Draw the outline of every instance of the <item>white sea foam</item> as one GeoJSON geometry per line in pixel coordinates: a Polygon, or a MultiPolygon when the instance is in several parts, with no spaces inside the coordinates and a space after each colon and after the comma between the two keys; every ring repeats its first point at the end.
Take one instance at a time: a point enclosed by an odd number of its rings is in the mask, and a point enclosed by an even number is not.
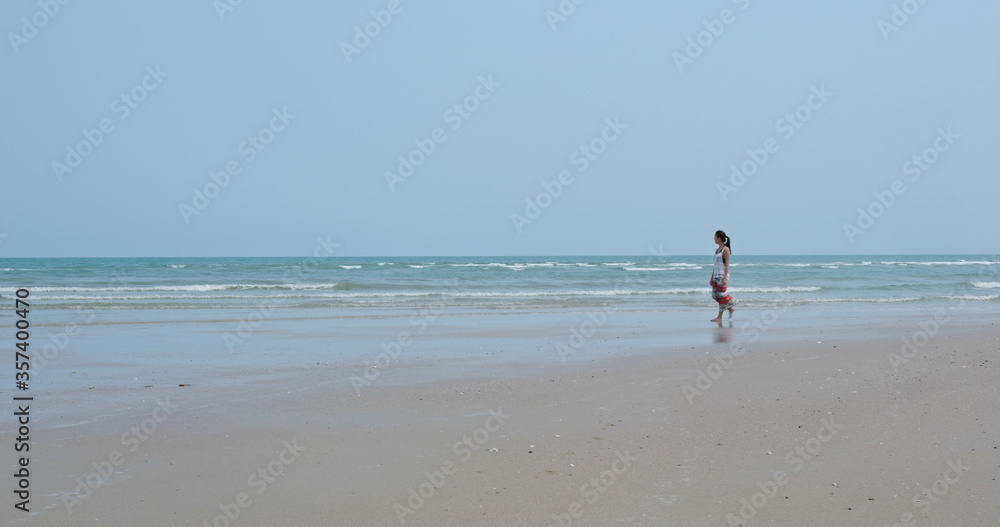
{"type": "Polygon", "coordinates": [[[872,261],[865,261],[858,263],[837,261],[833,262],[798,263],[732,263],[731,266],[740,266],[751,267],[770,266],[789,267],[798,268],[819,267],[831,269],[835,269],[841,267],[866,266],[874,265],[872,261]]]}
{"type": "MultiPolygon", "coordinates": [[[[586,296],[665,295],[701,294],[711,292],[711,287],[654,289],[644,290],[616,289],[548,291],[449,291],[445,292],[417,291],[349,291],[333,293],[299,294],[278,294],[254,295],[251,290],[275,290],[288,289],[307,293],[312,290],[318,291],[334,289],[338,284],[323,284],[235,285],[159,286],[141,288],[123,288],[47,287],[33,289],[37,292],[68,293],[104,293],[100,296],[90,295],[47,295],[46,299],[133,299],[178,298],[288,298],[306,297],[339,298],[408,296],[497,297],[561,297],[586,296]],[[176,295],[164,294],[172,292],[181,293],[228,293],[232,294],[176,295]],[[152,293],[145,295],[123,295],[120,293],[144,293],[152,293]]],[[[731,292],[762,293],[815,292],[821,287],[751,287],[747,288],[730,288],[731,292]]]]}
{"type": "Polygon", "coordinates": [[[972,286],[983,289],[996,289],[1000,288],[1000,282],[972,282],[972,286]]]}
{"type": "Polygon", "coordinates": [[[962,266],[973,265],[995,265],[1000,264],[1000,261],[971,261],[959,260],[957,261],[930,261],[926,262],[910,261],[899,262],[897,261],[881,261],[880,263],[887,265],[897,265],[901,266],[916,265],[931,266],[940,265],[944,266],[951,265],[958,265],[962,266]]]}
{"type": "Polygon", "coordinates": [[[728,288],[728,291],[733,292],[760,293],[777,293],[800,292],[814,292],[819,291],[823,288],[816,286],[805,287],[801,286],[792,286],[788,287],[766,287],[728,288]]]}
{"type": "MultiPolygon", "coordinates": [[[[130,287],[106,287],[46,286],[32,288],[32,292],[47,293],[77,292],[82,293],[109,293],[132,292],[168,292],[172,291],[185,292],[201,292],[280,289],[304,290],[317,289],[334,289],[340,284],[333,282],[329,283],[295,284],[212,284],[130,287]]],[[[15,288],[0,288],[0,292],[14,292],[15,288]]]]}
{"type": "Polygon", "coordinates": [[[854,263],[842,262],[838,261],[838,262],[823,263],[817,264],[823,267],[832,266],[842,266],[846,267],[861,266],[869,266],[874,264],[870,261],[864,261],[860,263],[854,263]]]}
{"type": "Polygon", "coordinates": [[[524,264],[515,264],[495,263],[491,263],[487,265],[490,267],[498,267],[521,271],[527,268],[524,264]]]}
{"type": "Polygon", "coordinates": [[[923,297],[877,297],[875,298],[817,298],[807,300],[811,302],[829,303],[836,302],[859,303],[888,303],[913,302],[923,300],[923,297]]]}
{"type": "Polygon", "coordinates": [[[623,267],[621,268],[627,271],[666,271],[689,270],[696,270],[704,268],[700,266],[695,266],[687,267],[685,263],[685,267],[663,267],[659,266],[655,267],[637,267],[633,266],[623,267]]]}
{"type": "Polygon", "coordinates": [[[340,267],[347,270],[354,269],[358,269],[362,267],[359,265],[341,265],[338,267],[340,267]]]}
{"type": "Polygon", "coordinates": [[[1000,296],[1000,295],[954,295],[952,296],[944,296],[943,298],[954,300],[984,301],[990,301],[997,300],[1000,296]]]}
{"type": "Polygon", "coordinates": [[[530,266],[550,267],[555,265],[555,263],[536,264],[522,264],[518,263],[510,264],[504,263],[493,262],[485,264],[479,263],[448,264],[455,267],[492,267],[511,268],[520,270],[530,266]]]}

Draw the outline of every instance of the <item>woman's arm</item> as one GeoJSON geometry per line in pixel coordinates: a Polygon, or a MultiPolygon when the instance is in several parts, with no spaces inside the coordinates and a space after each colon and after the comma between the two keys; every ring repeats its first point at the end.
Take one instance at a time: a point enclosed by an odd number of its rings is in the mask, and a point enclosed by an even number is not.
{"type": "Polygon", "coordinates": [[[723,287],[726,287],[728,282],[730,262],[730,250],[728,247],[723,250],[723,257],[725,268],[724,275],[722,283],[723,287]]]}

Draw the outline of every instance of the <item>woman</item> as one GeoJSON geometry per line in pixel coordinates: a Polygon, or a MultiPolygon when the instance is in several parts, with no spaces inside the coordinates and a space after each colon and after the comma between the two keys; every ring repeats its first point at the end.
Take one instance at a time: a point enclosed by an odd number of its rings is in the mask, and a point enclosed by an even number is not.
{"type": "Polygon", "coordinates": [[[727,292],[731,251],[730,239],[723,230],[716,231],[714,240],[717,245],[716,251],[714,255],[714,265],[712,277],[710,282],[713,289],[713,298],[719,303],[719,314],[712,322],[721,322],[723,312],[728,308],[731,319],[737,301],[730,296],[727,292]]]}

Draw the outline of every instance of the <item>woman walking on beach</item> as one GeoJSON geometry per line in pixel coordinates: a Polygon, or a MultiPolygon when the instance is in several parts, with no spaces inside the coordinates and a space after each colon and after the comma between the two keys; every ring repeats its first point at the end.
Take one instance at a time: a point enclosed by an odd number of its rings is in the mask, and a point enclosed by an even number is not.
{"type": "Polygon", "coordinates": [[[716,251],[714,255],[714,264],[712,277],[710,282],[713,289],[713,298],[719,303],[719,315],[710,321],[721,323],[723,312],[728,308],[731,319],[737,301],[730,296],[727,292],[729,273],[731,251],[730,240],[723,230],[716,231],[714,240],[717,245],[716,251]]]}

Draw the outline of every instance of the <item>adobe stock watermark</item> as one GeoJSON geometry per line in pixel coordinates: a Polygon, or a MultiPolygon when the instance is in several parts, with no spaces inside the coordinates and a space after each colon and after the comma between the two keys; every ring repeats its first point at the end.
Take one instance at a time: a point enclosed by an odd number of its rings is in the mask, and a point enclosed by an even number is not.
{"type": "Polygon", "coordinates": [[[830,442],[839,432],[843,428],[843,424],[833,423],[834,419],[822,418],[820,428],[816,436],[811,438],[787,452],[784,458],[785,464],[791,467],[791,474],[783,470],[777,470],[772,473],[772,477],[766,481],[757,483],[757,487],[761,491],[753,493],[749,498],[744,497],[739,500],[739,516],[730,512],[726,514],[725,521],[731,527],[743,526],[751,519],[777,495],[779,489],[787,485],[791,475],[800,472],[804,467],[806,463],[820,454],[824,448],[824,444],[830,442]]]}
{"type": "MultiPolygon", "coordinates": [[[[399,331],[394,340],[383,342],[380,345],[382,352],[375,356],[371,362],[367,362],[361,375],[352,375],[349,380],[356,392],[357,396],[361,396],[361,388],[369,386],[400,357],[404,349],[411,345],[414,341],[414,337],[424,334],[433,322],[444,313],[445,297],[448,293],[444,293],[438,302],[426,305],[415,315],[410,317],[409,324],[418,328],[414,334],[404,330],[399,331]]],[[[453,292],[457,290],[457,280],[452,280],[448,286],[448,291],[453,292]]]]}
{"type": "MultiPolygon", "coordinates": [[[[236,352],[236,347],[241,344],[255,332],[273,312],[278,301],[258,306],[253,309],[244,317],[239,320],[234,332],[226,332],[222,337],[224,343],[231,354],[236,352]]],[[[325,240],[321,237],[316,238],[317,244],[310,259],[306,264],[293,266],[292,271],[285,274],[283,278],[286,284],[304,283],[304,268],[318,266],[323,258],[331,256],[339,244],[332,242],[328,234],[325,240]]]]}
{"type": "MultiPolygon", "coordinates": [[[[401,155],[397,158],[399,162],[395,172],[385,170],[384,177],[390,191],[394,192],[397,185],[407,180],[414,172],[434,155],[439,145],[447,141],[448,137],[444,127],[434,127],[425,138],[420,138],[413,140],[416,147],[406,155],[401,155]]],[[[442,115],[443,122],[448,125],[451,130],[458,130],[480,107],[482,103],[491,98],[495,91],[501,84],[493,79],[492,74],[478,77],[478,83],[472,93],[445,110],[442,115]]]]}
{"type": "Polygon", "coordinates": [[[545,17],[549,24],[552,31],[556,31],[558,24],[565,22],[576,13],[577,7],[583,5],[588,0],[560,0],[555,11],[550,9],[545,11],[545,17]]]}
{"type": "Polygon", "coordinates": [[[492,434],[498,432],[511,416],[503,413],[499,406],[497,410],[489,409],[489,414],[483,426],[475,429],[471,435],[466,436],[453,444],[451,449],[457,460],[447,459],[441,464],[441,468],[432,472],[425,471],[424,476],[428,480],[408,489],[408,496],[404,504],[399,502],[393,503],[393,509],[401,525],[405,525],[407,518],[423,507],[426,502],[434,497],[438,489],[442,487],[449,476],[456,474],[460,466],[472,458],[474,452],[478,452],[489,440],[492,434]]]}
{"type": "MultiPolygon", "coordinates": [[[[276,482],[307,448],[298,444],[297,439],[293,439],[290,443],[286,440],[281,442],[282,448],[277,457],[248,475],[246,485],[258,496],[262,495],[268,488],[276,482]]],[[[240,491],[234,497],[232,502],[220,503],[218,507],[220,511],[210,522],[203,519],[201,523],[202,527],[227,527],[237,524],[237,521],[254,502],[250,494],[246,491],[240,491]]]]}
{"type": "MultiPolygon", "coordinates": [[[[618,312],[618,306],[614,304],[610,306],[604,306],[589,310],[585,313],[587,319],[577,325],[570,328],[566,345],[560,341],[555,347],[560,358],[563,363],[568,362],[569,358],[583,348],[591,337],[608,322],[610,316],[618,312]]],[[[641,277],[648,275],[649,271],[644,272],[638,271],[628,271],[621,283],[616,282],[615,287],[625,290],[639,283],[641,277]]],[[[661,245],[659,249],[653,247],[649,247],[650,254],[656,256],[658,262],[663,263],[667,254],[663,250],[661,245]]]]}
{"type": "MultiPolygon", "coordinates": [[[[79,325],[75,324],[65,324],[60,330],[55,333],[47,333],[46,337],[51,341],[43,345],[40,352],[36,352],[31,358],[31,369],[37,371],[43,370],[54,360],[68,347],[73,337],[80,333],[79,325]]],[[[96,311],[89,309],[77,309],[81,317],[85,317],[82,323],[88,323],[94,320],[96,316],[96,311]]]]}
{"type": "MultiPolygon", "coordinates": [[[[695,59],[699,58],[707,48],[711,47],[724,32],[727,26],[735,22],[737,13],[728,8],[721,11],[718,18],[709,20],[703,20],[702,24],[705,29],[699,32],[693,37],[686,37],[687,45],[682,52],[676,51],[671,54],[679,73],[683,73],[686,66],[693,64],[695,59]]],[[[732,3],[737,5],[740,11],[744,11],[750,6],[750,0],[732,0],[732,3]]]]}
{"type": "MultiPolygon", "coordinates": [[[[898,353],[893,351],[887,352],[887,358],[895,374],[899,371],[900,367],[905,365],[916,356],[917,352],[927,346],[931,338],[935,337],[951,320],[945,309],[937,309],[933,317],[923,320],[919,324],[920,329],[915,331],[908,337],[902,337],[902,344],[898,353]]],[[[978,280],[984,280],[991,276],[995,278],[1000,269],[992,269],[996,266],[988,266],[977,274],[978,280]]],[[[959,297],[959,304],[950,308],[958,310],[964,309],[969,298],[965,297],[959,297]]],[[[977,283],[986,283],[973,281],[971,285],[975,288],[977,283]]]]}
{"type": "MultiPolygon", "coordinates": [[[[45,335],[49,341],[42,346],[41,350],[35,353],[31,359],[31,369],[37,371],[43,370],[63,352],[69,347],[73,337],[79,335],[81,331],[80,325],[90,324],[96,317],[98,312],[91,308],[73,307],[72,310],[82,319],[74,323],[68,323],[64,325],[54,333],[49,332],[45,335]]],[[[115,282],[123,287],[127,287],[126,276],[120,270],[116,270],[113,276],[115,282]]]]}
{"type": "MultiPolygon", "coordinates": [[[[730,165],[731,173],[728,183],[722,180],[717,181],[716,186],[722,200],[727,202],[729,193],[735,193],[740,188],[766,164],[770,157],[779,150],[781,145],[779,140],[773,137],[769,137],[764,140],[761,148],[750,148],[746,150],[747,158],[738,165],[730,165]]],[[[784,141],[789,141],[829,100],[835,93],[825,90],[825,84],[820,84],[818,88],[814,85],[810,87],[811,94],[807,97],[803,103],[777,120],[774,126],[775,131],[781,134],[784,141]]]]}
{"type": "MultiPolygon", "coordinates": [[[[82,164],[84,160],[96,150],[110,134],[116,130],[115,124],[111,118],[106,117],[99,121],[96,128],[82,130],[83,139],[75,145],[67,145],[64,162],[53,161],[51,166],[55,175],[60,183],[64,181],[64,175],[71,173],[82,164]]],[[[110,111],[117,117],[119,122],[123,121],[129,117],[150,94],[158,88],[170,74],[161,70],[159,64],[154,67],[147,66],[142,80],[126,93],[122,94],[111,102],[110,111]]]]}
{"type": "MultiPolygon", "coordinates": [[[[701,396],[707,391],[722,377],[723,373],[732,367],[736,359],[743,356],[750,351],[741,340],[737,339],[731,343],[728,352],[713,354],[713,362],[704,369],[698,368],[695,373],[694,386],[686,382],[682,387],[682,392],[690,405],[694,405],[694,399],[701,396]]],[[[741,332],[745,335],[750,335],[749,343],[754,343],[779,320],[779,314],[788,310],[790,302],[790,289],[780,299],[781,307],[764,311],[760,316],[754,316],[751,321],[741,327],[741,332]]]]}
{"type": "MultiPolygon", "coordinates": [[[[76,476],[75,480],[78,485],[73,493],[62,497],[63,504],[68,514],[72,514],[74,508],[79,506],[93,494],[94,490],[108,482],[110,477],[125,463],[125,455],[120,450],[116,449],[109,453],[106,459],[92,462],[94,470],[82,479],[76,476]]],[[[166,401],[156,400],[157,406],[150,415],[121,434],[120,441],[123,445],[128,445],[128,453],[134,453],[155,433],[159,425],[168,419],[179,408],[170,404],[168,397],[166,401]]]]}
{"type": "Polygon", "coordinates": [[[581,500],[572,502],[563,513],[552,514],[552,523],[547,527],[572,527],[574,521],[584,516],[584,503],[592,505],[602,496],[618,481],[619,477],[625,474],[639,458],[630,455],[627,449],[624,453],[614,449],[615,459],[612,463],[610,468],[591,478],[580,487],[581,500]]]}
{"type": "Polygon", "coordinates": [[[19,53],[20,49],[23,45],[27,44],[33,39],[38,36],[40,29],[44,27],[61,12],[61,6],[68,4],[70,0],[38,0],[37,5],[41,8],[30,16],[21,17],[21,25],[19,33],[12,32],[8,32],[7,36],[10,43],[15,54],[19,53]]]}
{"type": "Polygon", "coordinates": [[[916,331],[909,337],[902,337],[902,345],[898,353],[891,351],[887,353],[887,357],[894,372],[898,372],[899,368],[909,362],[916,354],[920,349],[927,345],[932,337],[936,336],[944,324],[950,320],[944,309],[938,309],[935,313],[934,317],[923,321],[919,325],[920,329],[916,331]]]}
{"type": "MultiPolygon", "coordinates": [[[[210,180],[201,188],[193,188],[193,196],[190,204],[181,202],[178,206],[178,210],[185,224],[190,224],[192,216],[198,216],[216,198],[227,188],[233,177],[241,174],[244,168],[240,163],[239,159],[233,158],[226,163],[223,170],[215,171],[208,171],[210,180]]],[[[236,151],[244,160],[248,164],[253,162],[276,138],[296,116],[288,112],[287,107],[280,109],[274,108],[268,124],[249,136],[237,146],[236,151]]]]}
{"type": "Polygon", "coordinates": [[[603,327],[608,320],[609,316],[618,312],[617,306],[613,305],[609,307],[602,307],[598,309],[588,310],[586,313],[587,320],[576,326],[570,328],[570,335],[568,339],[568,345],[560,342],[556,344],[556,349],[562,362],[566,363],[568,359],[585,345],[588,339],[594,335],[596,331],[603,327]]]}
{"type": "MultiPolygon", "coordinates": [[[[510,217],[515,229],[521,234],[524,228],[540,217],[543,211],[549,207],[563,193],[564,189],[574,183],[575,177],[571,169],[564,169],[557,174],[556,178],[550,181],[542,181],[543,192],[536,195],[534,199],[526,196],[523,214],[513,213],[510,217]]],[[[597,136],[571,153],[569,157],[570,164],[574,166],[578,175],[584,172],[607,151],[609,145],[615,143],[629,126],[621,121],[617,115],[614,119],[609,117],[604,120],[605,125],[597,136]]]]}
{"type": "MultiPolygon", "coordinates": [[[[880,218],[895,204],[896,198],[901,196],[908,190],[905,181],[897,179],[890,183],[888,191],[876,191],[872,194],[877,198],[866,207],[857,207],[858,215],[855,224],[843,223],[843,229],[850,243],[854,245],[856,237],[863,234],[874,226],[876,220],[880,218]]],[[[902,164],[902,173],[910,176],[909,181],[916,182],[940,159],[942,154],[948,151],[961,136],[953,132],[950,126],[946,129],[938,128],[937,135],[931,145],[902,164]]]]}
{"type": "Polygon", "coordinates": [[[226,15],[235,11],[238,7],[242,5],[245,0],[213,0],[212,5],[220,21],[223,22],[226,15]]]}
{"type": "Polygon", "coordinates": [[[404,8],[400,0],[390,0],[384,9],[370,11],[370,20],[354,28],[354,36],[350,43],[343,41],[340,45],[341,52],[348,64],[352,61],[352,55],[358,55],[372,43],[393,20],[395,16],[400,14],[404,8]]]}
{"type": "MultiPolygon", "coordinates": [[[[962,460],[958,459],[956,463],[950,460],[947,463],[949,468],[945,470],[942,478],[935,481],[930,487],[923,490],[911,498],[912,507],[916,513],[925,516],[932,510],[933,506],[947,496],[952,486],[962,477],[964,473],[969,471],[970,467],[962,464],[962,460]]],[[[885,527],[914,527],[917,523],[913,512],[907,511],[901,513],[899,522],[885,527]]]]}
{"type": "Polygon", "coordinates": [[[928,0],[904,0],[901,5],[893,4],[890,12],[889,20],[878,19],[877,26],[883,37],[884,41],[888,42],[892,33],[899,31],[901,27],[909,21],[911,16],[915,15],[928,0]]]}

